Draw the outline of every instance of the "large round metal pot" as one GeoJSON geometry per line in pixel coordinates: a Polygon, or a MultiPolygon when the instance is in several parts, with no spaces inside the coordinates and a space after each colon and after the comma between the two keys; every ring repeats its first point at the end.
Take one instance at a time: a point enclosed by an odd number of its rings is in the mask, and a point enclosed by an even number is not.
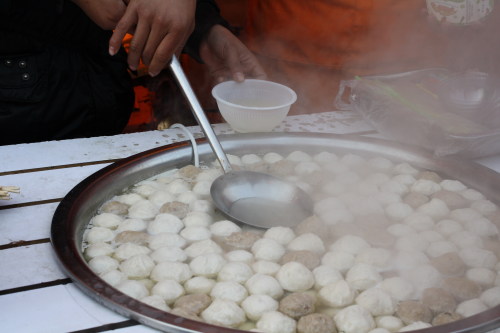
{"type": "MultiPolygon", "coordinates": [[[[58,207],[53,218],[51,232],[51,240],[55,251],[64,271],[83,292],[97,301],[120,314],[160,330],[171,332],[208,332],[233,333],[242,331],[212,325],[179,317],[144,304],[122,293],[106,283],[91,271],[82,254],[82,245],[83,233],[89,221],[103,203],[135,183],[171,169],[181,167],[191,163],[193,151],[188,141],[154,149],[129,157],[104,168],[85,179],[68,193],[58,207]]],[[[407,162],[414,166],[435,171],[452,179],[458,179],[468,186],[479,190],[492,202],[500,205],[500,174],[472,162],[436,158],[426,151],[415,148],[405,147],[377,139],[325,134],[293,133],[267,133],[265,134],[244,134],[220,136],[221,143],[227,153],[238,155],[253,153],[279,152],[285,154],[297,150],[301,150],[312,153],[326,151],[385,157],[395,161],[407,162]]],[[[422,333],[475,332],[487,332],[500,326],[500,305],[476,315],[452,323],[417,331],[422,333]]],[[[201,161],[211,161],[215,159],[207,142],[200,139],[198,147],[201,161]]]]}

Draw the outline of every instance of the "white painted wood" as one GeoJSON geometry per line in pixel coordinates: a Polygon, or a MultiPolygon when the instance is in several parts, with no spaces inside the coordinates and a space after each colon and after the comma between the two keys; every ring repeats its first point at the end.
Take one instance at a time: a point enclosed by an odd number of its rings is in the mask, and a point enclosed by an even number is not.
{"type": "Polygon", "coordinates": [[[0,261],[1,265],[0,274],[0,289],[4,290],[57,280],[66,278],[59,266],[56,260],[55,255],[50,243],[45,243],[33,245],[13,248],[0,251],[0,261]]]}
{"type": "Polygon", "coordinates": [[[0,246],[16,242],[42,239],[50,237],[50,226],[52,221],[52,217],[57,207],[58,203],[51,203],[40,205],[23,207],[3,210],[0,210],[0,246]]]}

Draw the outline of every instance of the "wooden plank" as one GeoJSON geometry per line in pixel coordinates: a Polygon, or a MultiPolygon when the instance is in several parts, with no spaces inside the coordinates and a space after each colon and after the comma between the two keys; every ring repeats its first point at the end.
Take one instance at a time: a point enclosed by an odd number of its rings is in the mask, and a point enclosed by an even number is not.
{"type": "Polygon", "coordinates": [[[7,244],[16,243],[22,241],[29,241],[47,238],[50,238],[50,227],[55,209],[57,208],[58,203],[52,203],[50,204],[46,204],[10,209],[0,210],[0,246],[7,244]]]}
{"type": "Polygon", "coordinates": [[[0,251],[0,261],[1,265],[0,274],[0,289],[4,290],[22,287],[45,282],[67,278],[61,270],[58,263],[50,243],[43,243],[34,245],[7,249],[0,251]]]}
{"type": "Polygon", "coordinates": [[[5,310],[0,312],[0,320],[2,332],[10,332],[37,333],[44,332],[51,333],[75,331],[100,326],[111,323],[123,321],[128,319],[99,304],[79,290],[74,284],[63,285],[33,290],[6,295],[0,297],[0,308],[5,310]]]}

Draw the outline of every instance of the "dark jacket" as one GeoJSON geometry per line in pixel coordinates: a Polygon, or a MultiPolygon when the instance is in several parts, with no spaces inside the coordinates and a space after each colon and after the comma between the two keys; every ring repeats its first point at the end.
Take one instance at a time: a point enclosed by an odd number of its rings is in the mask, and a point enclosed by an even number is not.
{"type": "MultiPolygon", "coordinates": [[[[127,67],[126,54],[123,49],[115,56],[108,55],[108,45],[111,32],[103,30],[87,17],[84,12],[70,1],[58,0],[0,0],[0,145],[118,134],[124,129],[133,108],[134,100],[133,86],[127,67]]],[[[198,60],[198,44],[210,27],[218,23],[225,24],[213,0],[198,0],[195,30],[189,40],[185,51],[198,60]]]]}

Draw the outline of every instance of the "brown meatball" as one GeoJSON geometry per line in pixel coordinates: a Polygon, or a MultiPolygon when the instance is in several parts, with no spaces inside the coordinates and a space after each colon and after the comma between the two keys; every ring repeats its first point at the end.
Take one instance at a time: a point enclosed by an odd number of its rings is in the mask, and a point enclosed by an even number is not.
{"type": "Polygon", "coordinates": [[[443,180],[437,173],[430,171],[424,171],[419,174],[418,179],[422,179],[434,181],[434,182],[439,183],[443,180]]]}
{"type": "Polygon", "coordinates": [[[495,257],[500,258],[500,243],[497,239],[493,239],[491,238],[489,239],[484,239],[483,242],[484,249],[492,252],[497,256],[495,257]]]}
{"type": "Polygon", "coordinates": [[[168,202],[162,205],[160,209],[160,213],[168,213],[176,216],[182,219],[186,216],[189,211],[189,206],[188,204],[176,201],[172,201],[174,202],[168,202]]]}
{"type": "Polygon", "coordinates": [[[129,243],[133,243],[141,245],[143,245],[147,243],[149,239],[149,235],[148,234],[144,232],[134,231],[124,231],[116,235],[114,241],[118,244],[129,243]]]}
{"type": "Polygon", "coordinates": [[[454,210],[456,209],[465,207],[469,205],[469,201],[460,194],[456,192],[445,190],[441,190],[435,193],[434,193],[432,197],[435,198],[439,199],[446,203],[450,210],[454,210]]]}
{"type": "Polygon", "coordinates": [[[304,220],[294,227],[294,231],[296,235],[301,235],[307,233],[312,233],[318,235],[323,241],[328,240],[329,236],[329,230],[328,226],[321,221],[317,216],[313,215],[304,220]]]}
{"type": "Polygon", "coordinates": [[[428,288],[423,291],[422,298],[422,303],[431,309],[435,313],[450,312],[450,313],[454,311],[456,307],[457,303],[452,294],[441,288],[428,288]]]}
{"type": "Polygon", "coordinates": [[[228,236],[222,238],[222,245],[231,249],[246,249],[244,250],[250,249],[253,245],[260,237],[260,235],[256,233],[247,231],[243,231],[239,232],[235,232],[228,236]]]}
{"type": "Polygon", "coordinates": [[[403,301],[398,304],[396,312],[397,316],[407,325],[419,321],[430,323],[432,319],[432,313],[430,309],[426,306],[420,302],[411,300],[409,301],[403,301]]]}
{"type": "Polygon", "coordinates": [[[403,198],[403,202],[415,209],[424,204],[430,201],[429,197],[421,193],[413,192],[408,192],[403,198]]]}
{"type": "Polygon", "coordinates": [[[338,333],[333,319],[329,316],[325,314],[318,313],[314,313],[301,317],[298,322],[297,327],[297,333],[338,333]]]}
{"type": "Polygon", "coordinates": [[[174,308],[181,308],[189,313],[192,313],[198,315],[210,305],[211,301],[211,297],[205,294],[191,294],[182,296],[176,300],[174,304],[174,308]]]}
{"type": "Polygon", "coordinates": [[[432,325],[435,326],[446,324],[463,318],[460,314],[454,312],[448,313],[449,312],[445,312],[437,315],[436,315],[432,321],[432,325]]]}
{"type": "Polygon", "coordinates": [[[118,215],[127,215],[129,206],[127,204],[116,201],[109,201],[103,205],[100,210],[105,213],[110,213],[118,215]]]}
{"type": "Polygon", "coordinates": [[[452,276],[463,275],[466,269],[466,265],[456,252],[449,252],[434,258],[431,261],[431,265],[435,267],[440,273],[446,276],[452,276]]]}
{"type": "Polygon", "coordinates": [[[479,297],[482,291],[480,285],[475,282],[462,277],[451,277],[443,280],[443,288],[454,296],[459,302],[479,297]]]}
{"type": "Polygon", "coordinates": [[[293,293],[286,296],[280,301],[278,310],[284,314],[292,318],[296,319],[303,316],[313,313],[315,310],[315,298],[307,293],[293,293]]]}
{"type": "Polygon", "coordinates": [[[306,250],[302,250],[298,251],[291,251],[286,253],[281,259],[281,265],[284,265],[285,263],[293,261],[301,263],[309,269],[312,270],[321,264],[321,260],[320,255],[314,252],[306,250]]]}
{"type": "Polygon", "coordinates": [[[181,168],[178,172],[181,177],[188,179],[194,179],[201,171],[201,169],[195,166],[191,165],[187,165],[187,166],[181,168]]]}

